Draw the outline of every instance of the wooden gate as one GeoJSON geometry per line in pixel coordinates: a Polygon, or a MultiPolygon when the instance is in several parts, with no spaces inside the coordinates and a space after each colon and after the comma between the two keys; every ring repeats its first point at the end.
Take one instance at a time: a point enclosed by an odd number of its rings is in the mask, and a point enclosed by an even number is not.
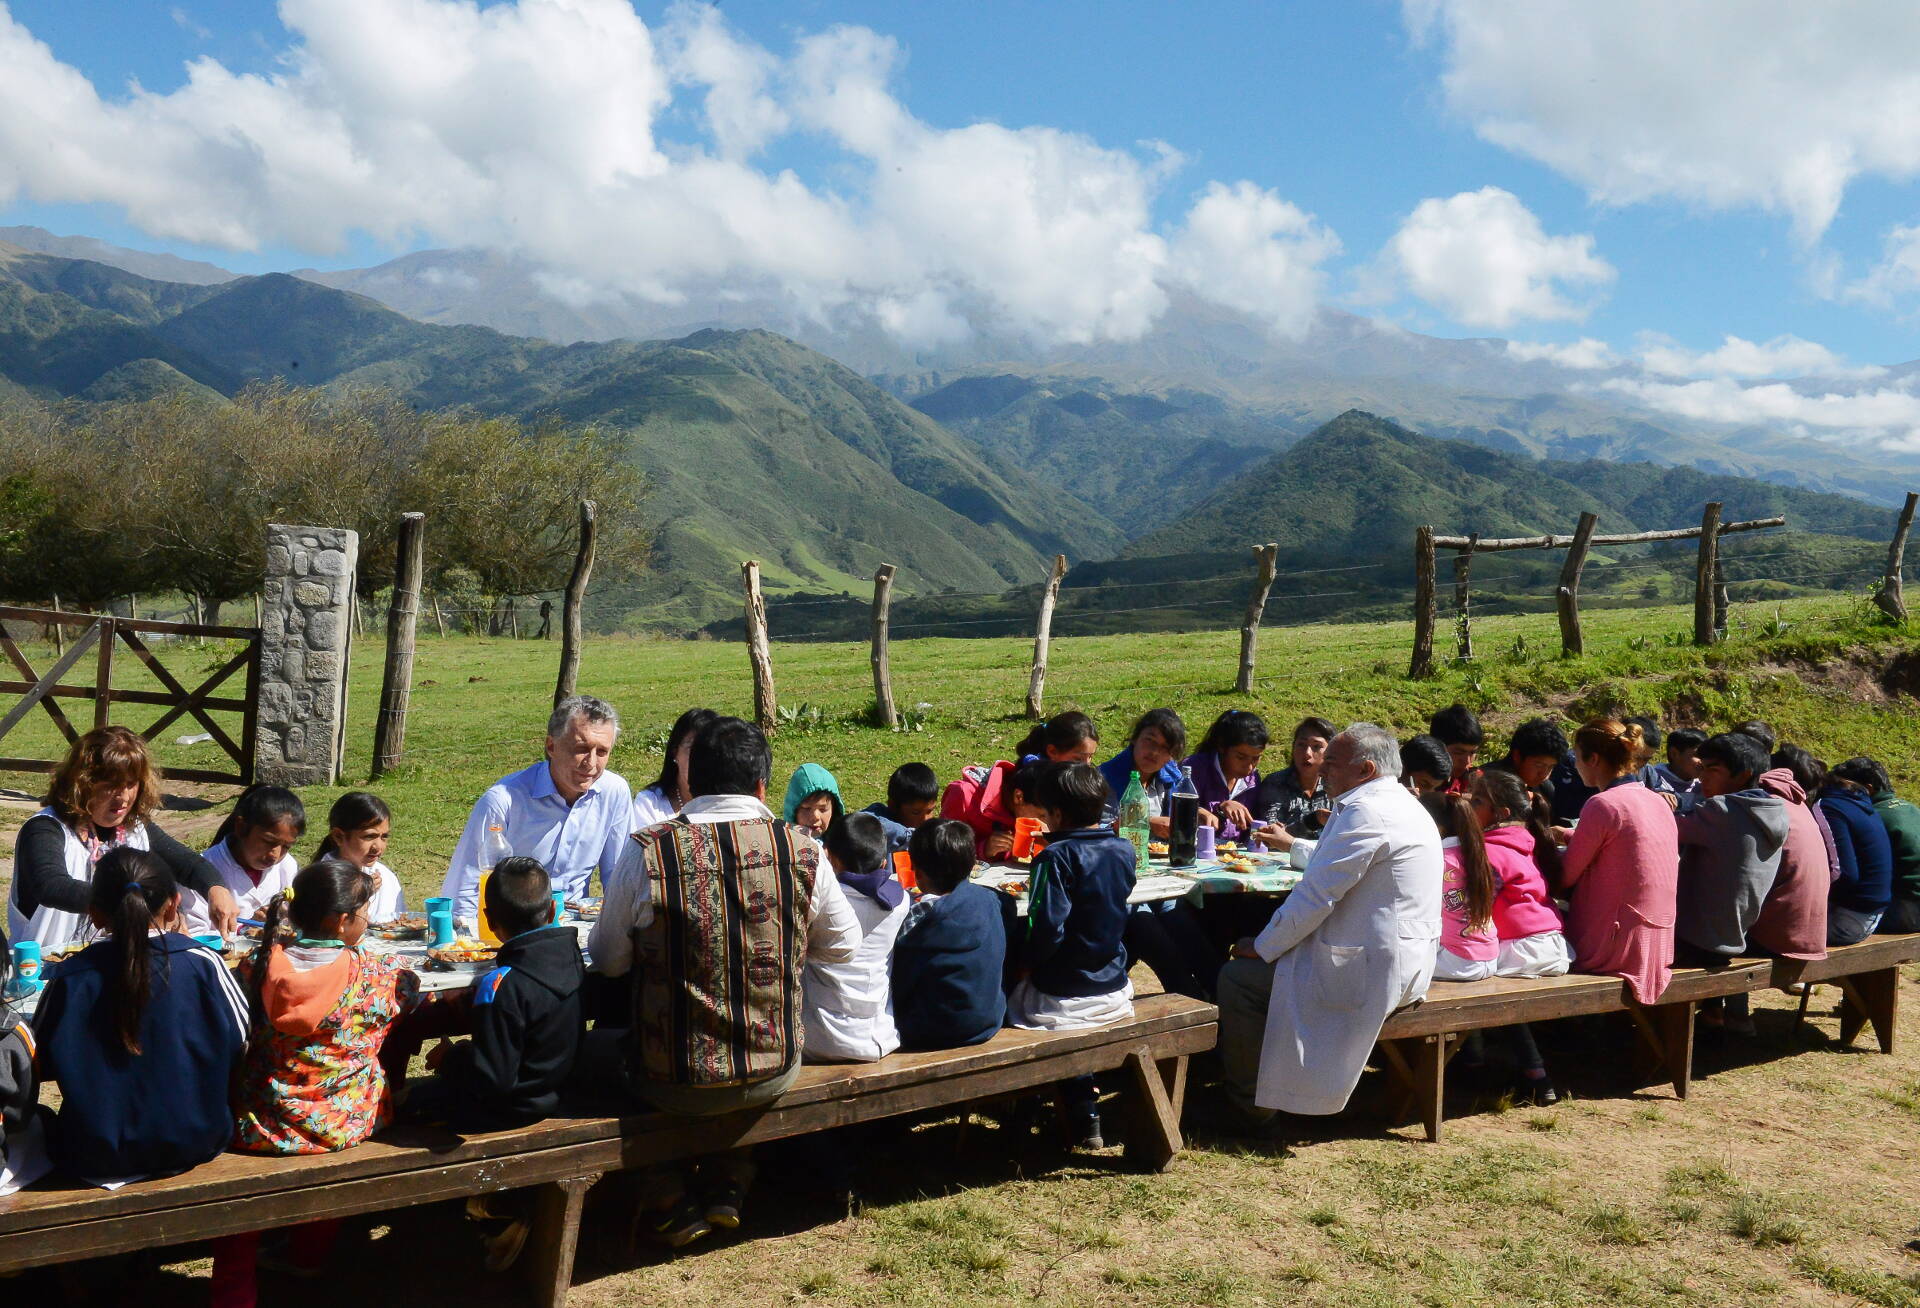
{"type": "MultiPolygon", "coordinates": [[[[167,766],[168,779],[248,785],[253,780],[262,635],[258,629],[167,622],[0,606],[0,650],[21,680],[0,680],[0,705],[19,695],[0,719],[0,742],[39,705],[70,745],[81,734],[58,704],[60,698],[93,700],[92,727],[112,722],[115,704],[157,706],[164,712],[140,733],[150,743],[184,715],[191,715],[231,761],[232,771],[167,766]],[[244,641],[243,648],[190,690],[165,667],[143,638],[146,634],[244,641]],[[11,623],[81,629],[67,636],[66,649],[44,673],[36,672],[6,626],[11,623]],[[162,690],[117,688],[112,685],[117,650],[132,652],[162,690]],[[238,742],[211,717],[215,710],[242,714],[241,738],[238,742]],[[245,679],[242,698],[214,694],[244,669],[245,679]],[[78,685],[62,682],[86,659],[94,671],[89,685],[83,672],[78,685]]],[[[0,770],[48,773],[56,770],[59,760],[0,756],[0,770]]]]}

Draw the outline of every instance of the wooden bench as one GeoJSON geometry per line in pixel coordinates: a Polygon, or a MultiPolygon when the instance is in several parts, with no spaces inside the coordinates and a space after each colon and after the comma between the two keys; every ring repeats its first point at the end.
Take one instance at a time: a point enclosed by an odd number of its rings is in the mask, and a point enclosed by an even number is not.
{"type": "Polygon", "coordinates": [[[1695,1006],[1701,1000],[1796,983],[1836,983],[1842,990],[1842,1041],[1848,1044],[1871,1022],[1883,1052],[1892,1053],[1898,1005],[1898,968],[1920,959],[1920,935],[1873,936],[1861,944],[1834,948],[1818,962],[1740,960],[1722,969],[1678,968],[1656,1005],[1637,1004],[1625,982],[1617,978],[1575,975],[1544,979],[1499,979],[1467,983],[1435,982],[1425,1000],[1393,1014],[1382,1028],[1379,1049],[1389,1074],[1405,1092],[1401,1110],[1418,1114],[1430,1141],[1441,1138],[1446,1068],[1468,1032],[1520,1023],[1613,1012],[1628,1012],[1638,1033],[1635,1069],[1640,1085],[1669,1080],[1677,1097],[1686,1098],[1692,1074],[1695,1006]]]}
{"type": "Polygon", "coordinates": [[[710,1119],[675,1118],[656,1113],[620,1118],[556,1118],[525,1129],[460,1138],[443,1132],[397,1129],[342,1153],[281,1159],[227,1154],[182,1176],[132,1184],[111,1192],[53,1179],[0,1201],[0,1273],[312,1221],[389,1210],[464,1196],[533,1187],[537,1195],[533,1227],[522,1261],[537,1304],[558,1306],[567,1296],[585,1193],[603,1174],[836,1127],[1033,1089],[1069,1077],[1123,1070],[1121,1130],[1129,1158],[1162,1169],[1182,1147],[1179,1125],[1189,1056],[1215,1047],[1218,1011],[1211,1005],[1169,994],[1139,999],[1133,1020],[1105,1028],[1055,1033],[1007,1030],[973,1049],[894,1055],[873,1064],[808,1066],[793,1089],[765,1109],[710,1119]]]}

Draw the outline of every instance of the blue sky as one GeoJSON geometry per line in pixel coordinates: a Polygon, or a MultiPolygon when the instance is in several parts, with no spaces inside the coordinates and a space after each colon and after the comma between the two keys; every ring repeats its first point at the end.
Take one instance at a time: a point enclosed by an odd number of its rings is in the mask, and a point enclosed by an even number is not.
{"type": "MultiPolygon", "coordinates": [[[[786,60],[801,37],[848,24],[897,41],[904,57],[885,85],[911,117],[936,130],[983,122],[1077,133],[1113,151],[1161,140],[1183,156],[1181,167],[1151,186],[1149,227],[1172,234],[1209,183],[1251,182],[1337,234],[1341,252],[1318,258],[1317,298],[1440,335],[1495,335],[1548,344],[1594,337],[1624,354],[1648,331],[1703,353],[1730,334],[1758,342],[1797,336],[1853,363],[1893,363],[1920,356],[1912,285],[1896,269],[1868,284],[1887,241],[1920,216],[1911,165],[1898,150],[1845,181],[1836,217],[1822,223],[1784,201],[1769,205],[1765,149],[1740,162],[1744,173],[1708,195],[1687,179],[1717,167],[1715,125],[1704,122],[1691,145],[1685,105],[1675,111],[1676,159],[1622,185],[1596,183],[1596,167],[1564,160],[1607,149],[1609,124],[1583,122],[1581,103],[1556,103],[1549,77],[1529,108],[1557,142],[1512,150],[1487,140],[1485,89],[1503,70],[1460,53],[1487,15],[1477,0],[1425,0],[1465,35],[1414,40],[1403,7],[1374,0],[1345,3],[1059,3],[881,4],[834,0],[733,0],[721,12],[736,39],[786,60]],[[1545,312],[1479,306],[1443,265],[1424,283],[1384,254],[1416,206],[1490,188],[1506,193],[1548,241],[1591,237],[1584,259],[1611,272],[1543,285],[1545,312]],[[1482,85],[1482,98],[1447,88],[1450,70],[1482,85]]],[[[307,39],[266,4],[185,0],[180,5],[1,0],[12,19],[114,103],[135,83],[161,97],[180,89],[189,60],[214,59],[234,73],[276,76],[307,39]]],[[[405,216],[379,235],[340,220],[337,250],[288,230],[300,224],[261,222],[251,251],[162,233],[115,199],[50,201],[30,174],[7,203],[7,159],[0,153],[0,219],[212,260],[241,271],[364,264],[463,235],[405,216]]],[[[763,175],[790,168],[816,192],[859,194],[870,159],[850,162],[843,137],[799,128],[773,137],[753,159],[763,175]]],[[[696,88],[680,90],[653,126],[659,140],[696,146],[709,138],[696,88]]],[[[1736,33],[1693,32],[1718,58],[1748,58],[1736,33]]],[[[640,3],[637,13],[657,33],[666,7],[640,3]]],[[[1622,83],[1660,76],[1659,69],[1625,68],[1622,83]]],[[[1454,224],[1486,219],[1464,211],[1435,216],[1454,224]]],[[[1582,261],[1568,246],[1553,257],[1582,261]]]]}

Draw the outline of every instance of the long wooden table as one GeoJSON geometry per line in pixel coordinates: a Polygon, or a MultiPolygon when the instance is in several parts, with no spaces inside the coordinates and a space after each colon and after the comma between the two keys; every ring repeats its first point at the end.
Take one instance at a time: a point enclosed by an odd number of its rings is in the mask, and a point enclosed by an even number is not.
{"type": "Polygon", "coordinates": [[[558,1306],[567,1296],[585,1193],[604,1173],[703,1155],[739,1146],[1028,1090],[1073,1076],[1124,1071],[1122,1135],[1130,1158],[1161,1169],[1183,1148],[1179,1124],[1190,1056],[1215,1047],[1218,1011],[1211,1005],[1169,994],[1137,1000],[1132,1020],[1106,1027],[1053,1033],[1004,1029],[985,1044],[964,1050],[896,1054],[867,1065],[808,1065],[791,1091],[764,1109],[701,1120],[650,1113],[624,1117],[555,1118],[528,1128],[461,1138],[438,1130],[398,1129],[341,1153],[279,1159],[227,1154],[187,1174],[105,1190],[54,1177],[0,1201],[0,1272],[511,1189],[537,1188],[534,1228],[523,1261],[537,1304],[558,1306]]]}
{"type": "Polygon", "coordinates": [[[1691,1084],[1696,1004],[1701,1000],[1802,983],[1835,983],[1843,991],[1841,1040],[1848,1044],[1870,1023],[1883,1053],[1893,1052],[1898,1009],[1900,966],[1920,960],[1920,934],[1871,937],[1858,945],[1831,948],[1823,961],[1741,960],[1719,969],[1678,968],[1656,1004],[1639,1005],[1626,983],[1617,977],[1576,975],[1542,979],[1500,979],[1465,983],[1435,981],[1426,999],[1390,1016],[1380,1032],[1379,1049],[1388,1071],[1407,1093],[1402,1108],[1418,1113],[1430,1141],[1441,1138],[1446,1068],[1467,1032],[1521,1023],[1612,1012],[1629,1013],[1638,1033],[1636,1070],[1645,1085],[1657,1080],[1671,1082],[1676,1096],[1685,1099],[1691,1084]]]}

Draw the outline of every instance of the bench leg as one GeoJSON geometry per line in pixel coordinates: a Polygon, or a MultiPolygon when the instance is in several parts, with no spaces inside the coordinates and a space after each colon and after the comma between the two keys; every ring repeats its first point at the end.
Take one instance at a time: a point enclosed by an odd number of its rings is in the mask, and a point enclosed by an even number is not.
{"type": "Polygon", "coordinates": [[[1437,1142],[1442,1135],[1445,1067],[1460,1047],[1460,1034],[1449,1032],[1425,1037],[1417,1041],[1382,1039],[1379,1044],[1387,1069],[1404,1092],[1392,1115],[1398,1121],[1417,1114],[1430,1142],[1437,1142]],[[1402,1044],[1415,1045],[1411,1061],[1401,1048],[1402,1044]]]}
{"type": "Polygon", "coordinates": [[[1126,1058],[1128,1118],[1125,1156],[1163,1171],[1183,1147],[1179,1118],[1185,1090],[1187,1060],[1185,1055],[1156,1061],[1147,1050],[1135,1050],[1126,1058]]]}
{"type": "Polygon", "coordinates": [[[600,1178],[598,1173],[536,1186],[530,1234],[521,1260],[536,1308],[563,1308],[571,1285],[581,1219],[587,1190],[600,1178]]]}
{"type": "Polygon", "coordinates": [[[1890,1055],[1894,1050],[1899,995],[1898,968],[1887,968],[1836,979],[1843,992],[1840,1035],[1843,1046],[1851,1044],[1863,1026],[1870,1022],[1874,1029],[1881,1051],[1890,1055]]]}
{"type": "Polygon", "coordinates": [[[1641,1085],[1658,1079],[1671,1080],[1677,1098],[1685,1099],[1689,1093],[1694,1042],[1695,1003],[1689,1001],[1668,1003],[1651,1006],[1631,1005],[1628,1010],[1641,1039],[1636,1051],[1636,1069],[1641,1085]]]}

